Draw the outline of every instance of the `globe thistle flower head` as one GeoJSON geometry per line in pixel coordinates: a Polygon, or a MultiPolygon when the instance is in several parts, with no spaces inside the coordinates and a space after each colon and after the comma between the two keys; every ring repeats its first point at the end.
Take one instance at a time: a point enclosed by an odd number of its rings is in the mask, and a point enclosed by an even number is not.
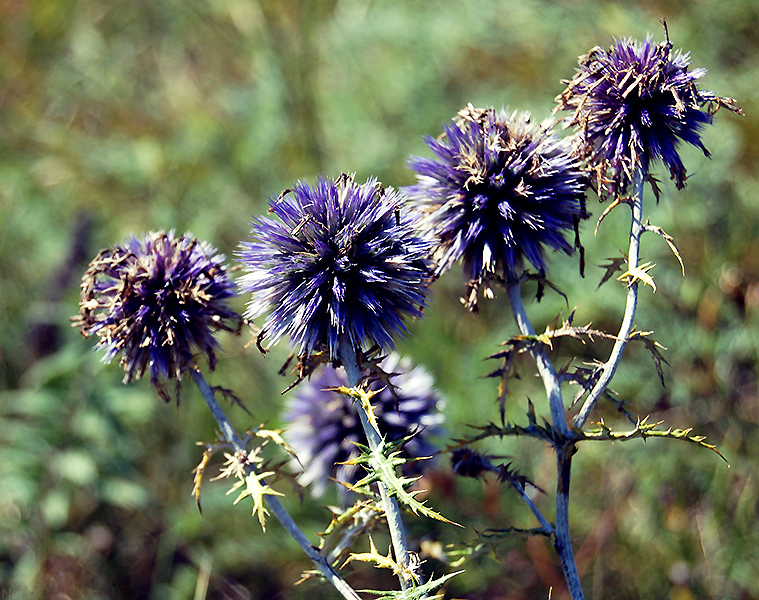
{"type": "Polygon", "coordinates": [[[571,255],[575,246],[566,239],[585,215],[584,202],[585,176],[569,145],[551,133],[547,127],[533,125],[527,112],[510,114],[492,108],[476,109],[470,105],[459,113],[459,119],[443,127],[443,137],[436,139],[427,136],[426,143],[435,155],[433,159],[413,157],[408,164],[417,173],[418,183],[405,190],[425,216],[424,226],[436,239],[435,257],[437,261],[436,276],[441,274],[461,259],[469,290],[464,304],[476,311],[478,288],[484,285],[488,296],[491,281],[513,281],[521,278],[529,263],[542,275],[546,269],[546,249],[559,250],[571,255]]]}
{"type": "Polygon", "coordinates": [[[298,349],[302,363],[314,352],[326,352],[330,361],[337,361],[339,343],[350,343],[353,353],[375,345],[385,349],[392,348],[395,337],[406,332],[405,317],[419,317],[426,300],[429,270],[428,257],[430,244],[417,231],[415,225],[418,216],[404,205],[405,198],[390,188],[386,190],[373,178],[359,185],[350,176],[335,179],[321,176],[313,187],[301,181],[272,201],[270,210],[279,220],[263,216],[252,223],[252,241],[242,243],[239,258],[247,273],[241,278],[241,289],[252,295],[246,315],[252,318],[270,312],[259,337],[274,343],[286,334],[298,349]]]}
{"type": "MultiPolygon", "coordinates": [[[[340,464],[359,454],[354,442],[365,443],[365,436],[353,399],[332,390],[337,387],[349,385],[344,369],[322,366],[309,381],[301,384],[292,398],[285,419],[289,423],[286,436],[304,468],[299,480],[305,485],[312,484],[315,495],[321,495],[326,490],[331,479],[354,485],[364,474],[360,466],[340,464]]],[[[429,457],[435,453],[435,448],[429,440],[430,435],[440,435],[443,419],[442,402],[433,388],[431,376],[420,367],[413,368],[407,359],[401,360],[394,352],[378,364],[381,370],[391,375],[390,380],[393,389],[379,381],[372,383],[369,389],[381,391],[371,399],[381,434],[390,442],[415,434],[402,448],[402,455],[409,459],[429,457]]],[[[413,473],[418,474],[429,464],[429,460],[419,460],[405,464],[413,473]]]]}
{"type": "Polygon", "coordinates": [[[559,105],[556,110],[571,110],[575,112],[569,123],[578,129],[577,141],[579,154],[587,160],[594,173],[595,184],[602,199],[623,195],[632,182],[634,169],[638,168],[647,173],[653,163],[659,160],[667,167],[678,189],[684,189],[687,173],[677,149],[682,141],[697,147],[708,157],[709,153],[699,136],[705,125],[711,123],[714,112],[721,106],[740,112],[731,99],[721,98],[710,92],[697,89],[697,82],[707,72],[703,68],[689,70],[690,58],[688,53],[673,52],[670,40],[655,45],[650,34],[643,43],[629,39],[618,40],[607,50],[597,47],[579,59],[579,67],[574,77],[568,81],[566,90],[556,99],[559,105]]]}
{"type": "Polygon", "coordinates": [[[80,313],[73,321],[85,337],[98,335],[97,348],[105,351],[104,361],[108,362],[121,353],[120,363],[125,369],[124,383],[141,377],[148,369],[151,382],[165,400],[169,399],[161,384],[162,380],[179,379],[192,364],[196,354],[205,354],[211,369],[215,367],[218,343],[214,335],[219,330],[240,332],[241,316],[227,306],[227,300],[235,295],[235,285],[228,277],[223,264],[224,258],[210,245],[195,238],[189,233],[177,238],[172,232],[150,232],[140,239],[131,236],[123,245],[101,251],[91,263],[82,280],[80,313]]]}

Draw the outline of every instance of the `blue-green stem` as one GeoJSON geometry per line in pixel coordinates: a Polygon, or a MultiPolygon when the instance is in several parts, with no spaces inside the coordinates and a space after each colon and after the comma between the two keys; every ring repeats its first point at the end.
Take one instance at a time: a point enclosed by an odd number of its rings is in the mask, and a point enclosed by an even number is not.
{"type": "MultiPolygon", "coordinates": [[[[555,532],[555,528],[545,517],[540,510],[531,499],[525,488],[516,478],[511,477],[507,480],[517,492],[528,507],[533,513],[540,524],[543,532],[547,535],[553,535],[555,532]]],[[[498,468],[494,467],[490,470],[500,476],[501,472],[498,468]]]]}
{"type": "MultiPolygon", "coordinates": [[[[554,531],[554,546],[561,563],[566,582],[573,600],[583,600],[584,597],[573,551],[569,527],[569,487],[571,475],[571,458],[576,448],[570,437],[570,432],[566,419],[559,377],[541,344],[534,344],[531,350],[531,354],[536,363],[548,397],[554,430],[559,434],[554,446],[557,463],[556,521],[554,531]]],[[[515,319],[522,335],[535,336],[535,331],[525,310],[521,295],[521,283],[507,284],[507,292],[515,319]]]]}
{"type": "MultiPolygon", "coordinates": [[[[567,424],[559,378],[553,366],[548,357],[542,344],[534,344],[531,350],[531,354],[537,365],[538,370],[544,385],[548,399],[554,428],[565,438],[569,436],[569,429],[567,424]]],[[[513,314],[521,333],[526,336],[535,336],[536,334],[527,314],[521,296],[521,283],[511,283],[506,286],[513,314]]]]}
{"type": "MultiPolygon", "coordinates": [[[[580,429],[585,425],[596,403],[606,390],[617,369],[633,328],[638,298],[638,281],[635,277],[631,277],[628,286],[625,310],[619,332],[609,358],[602,367],[600,376],[589,393],[574,421],[574,426],[580,429]]],[[[642,222],[642,199],[646,173],[642,168],[637,168],[634,173],[633,192],[630,202],[632,212],[628,258],[628,273],[634,273],[639,267],[640,239],[646,227],[642,222]]]]}
{"type": "MultiPolygon", "coordinates": [[[[318,570],[335,588],[345,600],[361,600],[360,596],[337,574],[328,562],[311,543],[276,497],[266,494],[264,498],[268,509],[303,550],[318,570]]],[[[216,400],[213,391],[200,371],[195,367],[192,371],[194,380],[219,427],[224,437],[232,446],[236,452],[247,452],[245,445],[231,425],[224,412],[216,400]]],[[[254,471],[254,467],[249,464],[246,468],[249,473],[254,471]]]]}
{"type": "MultiPolygon", "coordinates": [[[[407,590],[410,584],[410,554],[408,550],[407,537],[400,510],[396,499],[388,494],[387,488],[382,481],[377,483],[388,525],[396,561],[407,571],[409,575],[399,574],[399,580],[403,591],[407,590]]],[[[354,349],[348,340],[342,339],[339,348],[340,358],[347,375],[350,387],[355,387],[361,379],[361,369],[354,349]]],[[[382,438],[380,432],[376,429],[369,416],[360,402],[356,402],[357,410],[371,451],[375,452],[382,444],[382,438]]]]}

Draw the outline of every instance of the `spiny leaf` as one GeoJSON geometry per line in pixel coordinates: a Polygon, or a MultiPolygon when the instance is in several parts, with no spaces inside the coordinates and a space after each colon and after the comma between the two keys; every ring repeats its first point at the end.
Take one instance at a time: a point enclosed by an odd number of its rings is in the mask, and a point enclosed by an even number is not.
{"type": "Polygon", "coordinates": [[[212,390],[214,394],[218,393],[232,402],[246,412],[249,416],[253,416],[247,408],[239,397],[230,389],[219,386],[214,386],[212,390]]]}
{"type": "Polygon", "coordinates": [[[651,185],[652,191],[656,200],[657,205],[659,204],[661,196],[661,189],[659,185],[660,181],[652,175],[648,174],[644,180],[651,185]]]}
{"type": "Polygon", "coordinates": [[[519,378],[514,369],[514,359],[519,354],[528,351],[534,343],[522,336],[518,336],[506,341],[501,344],[503,346],[512,346],[509,349],[489,356],[488,359],[502,359],[503,366],[484,377],[499,377],[498,395],[497,399],[499,403],[499,411],[501,419],[501,423],[505,426],[505,410],[506,400],[508,393],[508,384],[511,377],[519,378]]]}
{"type": "Polygon", "coordinates": [[[249,452],[242,450],[231,453],[225,453],[226,461],[224,467],[217,476],[212,479],[212,482],[226,478],[234,477],[242,481],[249,470],[254,469],[253,464],[260,463],[264,460],[259,455],[261,448],[257,447],[249,452]]]}
{"type": "Polygon", "coordinates": [[[526,273],[527,280],[536,281],[538,284],[536,294],[536,300],[539,302],[542,298],[545,286],[549,288],[562,297],[568,305],[568,297],[553,283],[544,276],[540,274],[526,273]]]}
{"type": "Polygon", "coordinates": [[[366,390],[359,387],[354,387],[340,386],[333,388],[327,388],[327,391],[333,391],[342,394],[359,401],[368,417],[369,421],[378,432],[379,428],[371,400],[373,397],[381,393],[384,389],[374,390],[366,390]]]}
{"type": "Polygon", "coordinates": [[[597,235],[598,230],[602,221],[608,216],[612,210],[618,206],[623,203],[629,203],[629,196],[624,198],[617,198],[612,202],[609,205],[604,211],[597,221],[594,232],[594,235],[597,235]]]}
{"type": "Polygon", "coordinates": [[[253,499],[254,505],[253,514],[257,516],[263,531],[265,532],[265,522],[268,512],[266,509],[264,496],[268,495],[275,496],[283,496],[285,495],[269,487],[265,482],[265,478],[274,475],[274,472],[270,472],[258,473],[251,471],[245,477],[244,481],[239,481],[229,490],[228,494],[233,492],[245,485],[245,488],[234,502],[235,505],[244,498],[249,496],[253,499]]]}
{"type": "Polygon", "coordinates": [[[264,461],[259,455],[261,448],[257,447],[250,451],[239,450],[233,454],[224,454],[227,460],[223,469],[213,480],[219,480],[225,478],[235,477],[237,480],[226,494],[230,494],[244,487],[234,502],[235,505],[244,498],[250,496],[254,502],[253,514],[257,515],[263,530],[265,531],[265,518],[268,513],[265,508],[264,495],[284,495],[267,486],[264,478],[275,475],[274,471],[269,471],[257,474],[255,465],[264,461]]]}
{"type": "Polygon", "coordinates": [[[488,358],[503,358],[503,366],[485,377],[499,377],[498,396],[499,408],[501,419],[501,423],[505,426],[505,412],[506,398],[508,394],[508,385],[509,379],[513,376],[519,378],[513,371],[514,358],[520,351],[512,349],[494,355],[488,358]]]}
{"type": "Polygon", "coordinates": [[[604,398],[615,406],[617,411],[623,415],[631,424],[635,425],[641,417],[627,410],[626,405],[626,401],[615,396],[608,388],[603,395],[604,398]]]}
{"type": "Polygon", "coordinates": [[[392,378],[399,376],[401,372],[386,372],[380,365],[386,357],[383,355],[372,359],[365,359],[362,364],[364,369],[369,369],[371,374],[369,378],[366,382],[368,384],[378,381],[385,385],[382,389],[388,389],[395,401],[397,411],[400,398],[398,391],[398,387],[392,382],[392,378]]]}
{"type": "Polygon", "coordinates": [[[637,422],[634,429],[624,432],[614,432],[601,420],[598,424],[598,429],[577,432],[578,441],[586,440],[593,441],[626,441],[634,439],[663,438],[683,440],[713,451],[729,465],[727,460],[714,445],[706,443],[705,436],[691,435],[692,428],[680,429],[669,428],[665,430],[656,430],[662,422],[648,423],[648,416],[637,422]]]}
{"type": "Polygon", "coordinates": [[[588,366],[576,367],[570,372],[568,368],[562,373],[562,380],[580,386],[580,390],[577,391],[570,404],[570,409],[589,391],[590,391],[600,375],[603,369],[603,363],[596,361],[593,363],[586,363],[588,366]]]}
{"type": "Polygon", "coordinates": [[[527,416],[530,426],[537,426],[537,422],[534,404],[528,397],[528,405],[527,416]]]}
{"type": "Polygon", "coordinates": [[[540,337],[542,341],[552,349],[553,348],[551,340],[555,338],[564,337],[570,337],[584,342],[583,338],[587,338],[592,342],[595,337],[606,339],[616,339],[615,335],[592,328],[590,323],[584,326],[572,326],[571,319],[574,314],[574,310],[569,320],[564,320],[561,327],[557,328],[546,328],[546,330],[540,337]]]}
{"type": "Polygon", "coordinates": [[[681,267],[682,275],[685,276],[684,264],[681,256],[674,242],[674,238],[668,234],[660,227],[654,226],[647,222],[645,226],[645,230],[658,234],[664,239],[679,262],[681,267]]]}
{"type": "Polygon", "coordinates": [[[295,459],[302,468],[303,466],[300,461],[293,448],[287,444],[285,440],[282,438],[281,434],[283,430],[271,430],[258,427],[253,432],[254,435],[260,438],[272,441],[286,451],[291,456],[295,459]]]}
{"type": "MultiPolygon", "coordinates": [[[[530,421],[530,424],[526,427],[507,422],[504,426],[499,426],[491,422],[483,426],[469,426],[474,429],[482,432],[472,437],[454,439],[455,443],[445,448],[443,452],[447,452],[468,445],[481,440],[493,437],[518,436],[524,436],[531,437],[545,441],[552,444],[556,441],[556,436],[551,425],[540,425],[536,422],[530,421]]],[[[534,419],[534,405],[531,412],[534,419]]]]}
{"type": "Polygon", "coordinates": [[[392,550],[388,549],[387,557],[378,552],[378,551],[370,535],[369,539],[370,545],[370,551],[365,553],[351,553],[341,567],[341,569],[351,562],[356,561],[372,563],[378,568],[384,568],[392,570],[395,575],[401,577],[405,580],[409,580],[419,583],[419,576],[409,567],[395,562],[392,557],[392,550]]]}
{"type": "Polygon", "coordinates": [[[627,263],[627,257],[621,257],[617,258],[608,258],[609,263],[606,265],[598,265],[605,270],[604,275],[596,288],[599,288],[605,283],[610,280],[613,275],[618,271],[621,270],[622,266],[627,263]]]}
{"type": "MultiPolygon", "coordinates": [[[[405,505],[416,515],[422,514],[428,517],[459,526],[431,509],[414,498],[421,490],[409,492],[405,488],[418,479],[399,476],[397,472],[397,468],[409,461],[401,456],[401,448],[416,434],[412,434],[393,442],[389,443],[384,440],[373,450],[365,445],[354,442],[360,452],[358,456],[345,462],[344,464],[364,466],[368,473],[365,477],[353,485],[343,484],[350,489],[356,491],[373,483],[380,481],[386,487],[388,494],[395,497],[400,503],[405,505]]],[[[371,398],[379,392],[366,390],[358,387],[350,388],[343,386],[333,390],[360,401],[375,429],[379,430],[372,409],[371,398]]]]}
{"type": "Polygon", "coordinates": [[[461,527],[462,526],[444,517],[427,506],[414,498],[421,490],[410,492],[406,491],[407,486],[419,479],[399,476],[396,469],[407,462],[401,455],[401,447],[408,437],[389,444],[384,441],[374,450],[358,443],[355,444],[360,451],[360,455],[350,460],[344,464],[358,464],[363,466],[368,472],[366,476],[348,489],[361,488],[375,482],[381,481],[385,486],[389,495],[395,497],[402,504],[406,506],[416,515],[422,514],[428,517],[461,527]]]}
{"type": "Polygon", "coordinates": [[[195,497],[199,512],[202,517],[201,496],[201,487],[203,475],[205,474],[205,470],[213,454],[221,447],[227,445],[225,444],[206,445],[199,441],[197,445],[206,446],[206,449],[203,454],[200,462],[193,471],[193,486],[192,493],[195,497]]]}
{"type": "Polygon", "coordinates": [[[660,351],[668,349],[648,337],[652,332],[644,332],[633,330],[629,337],[629,341],[642,341],[647,349],[651,354],[656,366],[657,373],[663,386],[665,386],[664,375],[662,363],[669,365],[669,363],[660,351]]]}
{"type": "Polygon", "coordinates": [[[360,590],[361,592],[374,594],[379,598],[390,600],[434,600],[442,597],[442,595],[438,595],[430,597],[429,593],[441,587],[446,581],[464,571],[456,571],[436,579],[432,579],[424,584],[414,586],[406,590],[389,591],[367,590],[369,589],[360,590]]]}
{"type": "Polygon", "coordinates": [[[499,478],[502,482],[506,481],[510,482],[513,486],[520,486],[524,490],[528,485],[542,493],[545,494],[546,492],[526,476],[522,475],[513,465],[512,463],[498,465],[499,478]]]}
{"type": "Polygon", "coordinates": [[[628,285],[632,285],[638,281],[641,281],[645,284],[649,285],[653,290],[655,292],[657,288],[652,277],[648,273],[652,268],[656,266],[654,263],[649,262],[643,264],[638,267],[630,268],[618,278],[619,281],[628,280],[628,285]]]}
{"type": "Polygon", "coordinates": [[[342,511],[333,507],[333,513],[332,520],[326,530],[318,534],[321,538],[320,551],[332,565],[345,560],[348,554],[352,551],[354,542],[363,534],[371,531],[382,512],[381,508],[372,500],[362,500],[342,511]]]}

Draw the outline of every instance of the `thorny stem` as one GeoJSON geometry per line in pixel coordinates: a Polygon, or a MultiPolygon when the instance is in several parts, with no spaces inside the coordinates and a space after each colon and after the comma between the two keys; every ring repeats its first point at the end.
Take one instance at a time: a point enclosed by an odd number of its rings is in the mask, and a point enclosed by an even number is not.
{"type": "MultiPolygon", "coordinates": [[[[554,531],[554,546],[561,563],[564,575],[573,600],[585,600],[574,556],[569,528],[569,487],[571,475],[571,458],[576,448],[570,437],[570,432],[566,419],[559,378],[543,347],[536,344],[530,351],[536,363],[548,397],[554,429],[559,433],[560,439],[553,444],[557,459],[556,523],[554,531]]],[[[507,292],[515,319],[522,334],[534,336],[535,332],[524,307],[521,296],[521,283],[507,284],[507,292]]]]}
{"type": "MultiPolygon", "coordinates": [[[[555,528],[545,517],[526,492],[525,487],[513,478],[508,478],[508,481],[517,492],[534,515],[540,524],[543,532],[548,535],[551,535],[555,533],[555,528]]],[[[498,469],[494,468],[493,471],[499,473],[498,469]]]]}
{"type": "MultiPolygon", "coordinates": [[[[278,519],[285,529],[303,550],[319,571],[336,589],[345,600],[361,600],[360,596],[337,574],[328,562],[311,543],[276,497],[267,494],[264,498],[270,512],[278,519]]],[[[233,447],[236,452],[247,452],[245,445],[233,428],[214,396],[213,391],[199,370],[195,367],[192,372],[195,382],[211,412],[226,439],[233,447]]],[[[253,465],[249,465],[245,467],[248,473],[255,471],[253,465]]]]}
{"type": "MultiPolygon", "coordinates": [[[[544,384],[548,398],[552,417],[553,425],[564,438],[568,438],[570,432],[566,420],[559,378],[542,345],[535,344],[530,352],[537,365],[538,370],[544,384]]],[[[510,284],[506,286],[511,308],[518,326],[523,335],[536,336],[535,331],[527,315],[521,296],[521,283],[510,284]]]]}
{"type": "MultiPolygon", "coordinates": [[[[388,525],[396,561],[404,568],[409,568],[409,560],[410,554],[408,550],[407,537],[400,510],[396,499],[388,494],[387,488],[383,482],[379,481],[377,483],[388,525]]],[[[349,341],[341,338],[339,346],[340,358],[347,375],[349,385],[355,387],[361,379],[361,369],[355,351],[349,341]]],[[[357,402],[357,411],[371,451],[375,451],[382,445],[382,439],[379,432],[372,423],[362,404],[357,402]]],[[[403,591],[409,589],[409,577],[399,573],[399,580],[403,591]]]]}
{"type": "MultiPolygon", "coordinates": [[[[598,399],[602,396],[615,373],[633,328],[638,296],[638,281],[633,277],[628,285],[627,297],[624,315],[618,335],[608,360],[602,367],[600,376],[587,397],[580,411],[574,420],[574,426],[579,429],[585,425],[598,399]]],[[[640,239],[646,227],[642,222],[642,204],[643,190],[646,173],[642,168],[636,168],[634,175],[634,186],[631,201],[632,214],[628,260],[628,272],[633,273],[639,266],[640,239]]]]}

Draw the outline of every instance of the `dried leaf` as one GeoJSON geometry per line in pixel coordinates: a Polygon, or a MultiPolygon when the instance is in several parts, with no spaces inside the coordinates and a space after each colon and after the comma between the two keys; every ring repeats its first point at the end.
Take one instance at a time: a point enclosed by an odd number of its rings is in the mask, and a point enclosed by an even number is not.
{"type": "Polygon", "coordinates": [[[628,258],[624,257],[618,258],[611,258],[607,259],[610,263],[606,265],[598,265],[605,270],[604,275],[596,288],[600,288],[605,282],[609,281],[614,274],[622,268],[622,265],[626,264],[628,258]]]}
{"type": "Polygon", "coordinates": [[[654,226],[647,222],[645,226],[645,230],[655,233],[664,239],[679,262],[683,276],[685,275],[684,264],[681,256],[674,242],[674,238],[668,234],[660,227],[654,226]]]}
{"type": "Polygon", "coordinates": [[[653,291],[655,292],[657,288],[652,277],[648,273],[652,268],[656,266],[654,263],[649,262],[643,264],[638,267],[628,268],[628,270],[617,278],[621,281],[627,279],[628,281],[628,286],[640,281],[652,287],[653,291]]]}

